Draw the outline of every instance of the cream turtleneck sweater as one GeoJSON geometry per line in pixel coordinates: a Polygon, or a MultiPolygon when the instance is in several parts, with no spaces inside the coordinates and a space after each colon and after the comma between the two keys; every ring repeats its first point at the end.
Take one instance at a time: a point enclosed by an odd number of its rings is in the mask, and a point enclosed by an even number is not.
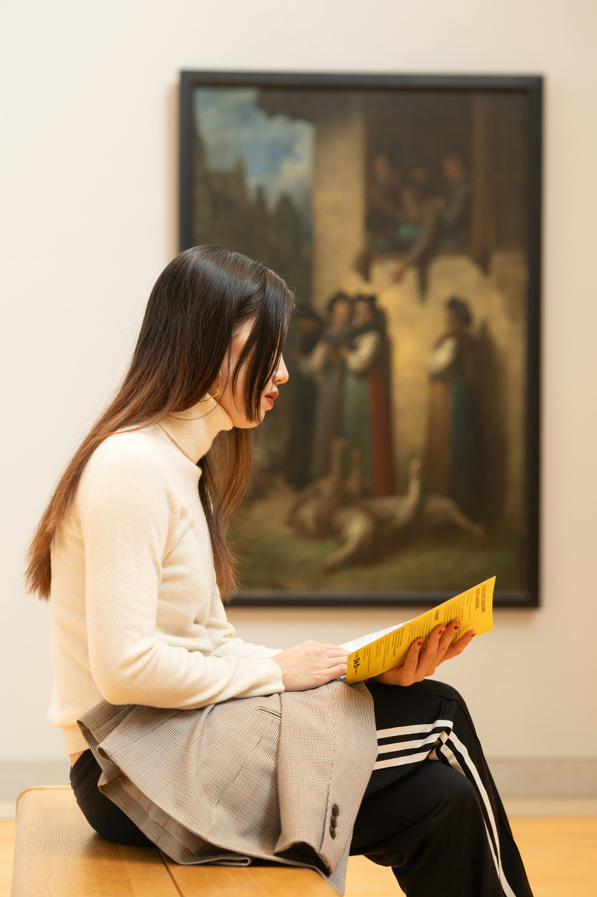
{"type": "Polygon", "coordinates": [[[56,538],[52,553],[52,585],[50,602],[55,683],[47,719],[52,725],[62,728],[68,755],[88,748],[75,721],[104,698],[112,704],[139,704],[186,709],[197,708],[232,698],[266,695],[284,691],[281,668],[270,658],[280,652],[241,641],[226,617],[217,585],[208,526],[198,492],[200,470],[195,463],[208,451],[218,431],[232,429],[232,420],[214,398],[156,424],[133,432],[125,429],[107,438],[93,453],[84,468],[71,509],[56,538]]]}

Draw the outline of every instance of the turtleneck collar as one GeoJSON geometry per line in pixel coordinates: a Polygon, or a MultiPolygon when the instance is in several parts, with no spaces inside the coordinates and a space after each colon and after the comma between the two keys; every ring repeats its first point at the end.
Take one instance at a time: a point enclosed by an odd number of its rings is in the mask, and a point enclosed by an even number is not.
{"type": "Polygon", "coordinates": [[[233,426],[232,420],[223,407],[215,399],[211,398],[205,402],[200,402],[187,410],[170,414],[159,423],[162,428],[184,454],[195,464],[208,452],[216,435],[222,430],[230,430],[233,426]]]}

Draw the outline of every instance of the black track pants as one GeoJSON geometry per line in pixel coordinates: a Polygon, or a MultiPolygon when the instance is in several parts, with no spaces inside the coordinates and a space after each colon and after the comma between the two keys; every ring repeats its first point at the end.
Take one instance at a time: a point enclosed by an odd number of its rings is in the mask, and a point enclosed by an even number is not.
{"type": "MultiPolygon", "coordinates": [[[[391,866],[403,891],[410,897],[533,897],[502,805],[464,701],[452,687],[429,679],[406,688],[367,683],[374,700],[379,752],[354,828],[350,854],[365,855],[378,864],[391,866]]],[[[102,770],[88,749],[71,768],[71,783],[80,807],[92,827],[107,839],[128,845],[154,846],[134,823],[96,787],[102,770]]]]}
{"type": "Polygon", "coordinates": [[[118,843],[136,846],[155,846],[126,814],[97,788],[102,771],[91,750],[87,748],[70,769],[70,782],[78,804],[86,819],[95,831],[108,840],[118,843]]]}
{"type": "Polygon", "coordinates": [[[378,864],[390,866],[407,897],[532,897],[532,892],[501,801],[486,762],[468,710],[461,696],[450,686],[430,679],[406,688],[367,683],[374,698],[379,754],[355,824],[351,847],[351,855],[365,855],[378,864]]]}

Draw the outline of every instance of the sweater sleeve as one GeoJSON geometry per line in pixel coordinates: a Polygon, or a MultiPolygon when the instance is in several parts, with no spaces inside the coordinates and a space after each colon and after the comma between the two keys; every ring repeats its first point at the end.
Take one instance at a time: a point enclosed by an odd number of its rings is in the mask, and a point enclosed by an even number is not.
{"type": "Polygon", "coordinates": [[[234,627],[227,618],[223,605],[219,588],[216,582],[213,593],[208,626],[208,630],[214,653],[220,656],[255,657],[273,657],[284,649],[271,649],[264,646],[246,642],[237,636],[234,627]]]}
{"type": "Polygon", "coordinates": [[[171,548],[179,512],[176,487],[166,461],[158,450],[132,437],[101,445],[88,463],[81,486],[80,514],[85,554],[85,584],[89,655],[91,672],[101,695],[112,704],[135,703],[158,707],[195,708],[237,697],[266,695],[283,691],[282,670],[270,657],[218,656],[167,644],[155,632],[163,558],[171,548]]]}

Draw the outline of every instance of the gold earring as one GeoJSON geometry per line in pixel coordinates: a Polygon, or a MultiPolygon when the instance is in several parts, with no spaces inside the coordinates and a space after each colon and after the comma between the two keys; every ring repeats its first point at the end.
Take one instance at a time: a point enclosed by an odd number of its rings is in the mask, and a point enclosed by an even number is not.
{"type": "Polygon", "coordinates": [[[201,404],[202,403],[206,402],[209,400],[214,398],[219,394],[221,382],[221,370],[220,368],[219,377],[218,388],[215,394],[211,395],[212,396],[208,395],[205,399],[199,400],[201,404]]]}

